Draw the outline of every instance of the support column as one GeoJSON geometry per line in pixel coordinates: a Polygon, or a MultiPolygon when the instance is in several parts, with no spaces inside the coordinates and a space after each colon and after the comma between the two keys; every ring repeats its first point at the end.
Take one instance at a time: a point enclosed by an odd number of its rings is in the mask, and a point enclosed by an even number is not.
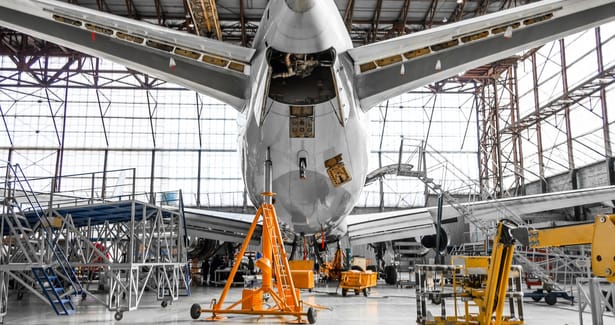
{"type": "MultiPolygon", "coordinates": [[[[538,161],[538,170],[540,181],[540,185],[541,193],[548,193],[548,185],[545,177],[544,158],[544,154],[542,138],[541,123],[540,119],[537,119],[535,124],[536,132],[537,153],[538,161]]],[[[538,76],[537,72],[536,55],[534,51],[531,56],[532,68],[533,84],[534,106],[535,115],[539,116],[540,108],[538,85],[538,76]]]]}
{"type": "MultiPolygon", "coordinates": [[[[564,106],[564,119],[566,130],[566,141],[567,147],[568,165],[572,190],[578,189],[577,174],[574,161],[574,157],[572,139],[572,134],[570,118],[570,106],[567,102],[564,106]]],[[[565,50],[565,44],[564,39],[560,39],[559,42],[560,52],[561,68],[562,84],[564,97],[568,99],[569,90],[567,76],[567,66],[565,50]]],[[[574,208],[574,220],[579,221],[583,220],[581,214],[582,210],[578,206],[574,208]]]]}
{"type": "MultiPolygon", "coordinates": [[[[511,137],[513,148],[514,182],[513,186],[514,192],[510,194],[514,196],[525,195],[525,184],[524,161],[521,136],[517,131],[513,131],[511,137]]],[[[517,64],[513,64],[515,65],[508,70],[513,75],[509,77],[509,88],[511,92],[511,98],[510,125],[515,125],[520,116],[519,105],[518,78],[517,69],[517,64]]]]}
{"type": "Polygon", "coordinates": [[[151,151],[152,156],[151,157],[151,163],[150,184],[150,196],[149,203],[154,204],[156,203],[155,192],[154,193],[155,171],[155,159],[156,151],[155,149],[151,151]]]}

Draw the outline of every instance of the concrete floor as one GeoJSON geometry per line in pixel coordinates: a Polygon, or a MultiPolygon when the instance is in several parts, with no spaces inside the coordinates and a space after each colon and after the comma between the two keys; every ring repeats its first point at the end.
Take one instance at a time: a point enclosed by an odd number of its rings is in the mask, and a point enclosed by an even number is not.
{"type": "MultiPolygon", "coordinates": [[[[184,297],[163,309],[153,293],[145,294],[138,310],[125,312],[122,320],[117,323],[114,319],[114,313],[107,310],[91,297],[78,302],[77,313],[70,316],[56,316],[52,309],[33,295],[26,293],[23,299],[18,301],[15,294],[9,295],[8,313],[4,320],[4,324],[105,324],[109,323],[126,324],[203,324],[207,315],[203,315],[197,320],[192,320],[189,313],[192,303],[199,303],[204,309],[213,298],[219,299],[221,288],[211,287],[194,287],[191,297],[184,297]]],[[[341,291],[334,286],[318,287],[312,292],[302,291],[302,299],[311,304],[323,305],[333,309],[318,312],[316,324],[333,324],[337,325],[352,324],[413,324],[416,320],[415,289],[405,289],[379,284],[378,288],[373,288],[369,297],[357,296],[351,293],[346,297],[341,297],[341,291]]],[[[580,324],[576,302],[573,306],[568,302],[559,302],[551,307],[542,302],[536,303],[526,298],[524,305],[526,324],[580,324]]],[[[243,315],[230,315],[227,320],[218,322],[220,324],[282,324],[294,318],[267,317],[261,318],[243,315]]],[[[233,288],[226,301],[234,303],[241,295],[241,288],[233,288]]],[[[615,324],[615,319],[611,316],[604,316],[604,324],[615,324]]],[[[587,313],[583,314],[584,324],[592,324],[591,315],[587,313]]],[[[436,312],[439,306],[431,306],[436,312]]]]}

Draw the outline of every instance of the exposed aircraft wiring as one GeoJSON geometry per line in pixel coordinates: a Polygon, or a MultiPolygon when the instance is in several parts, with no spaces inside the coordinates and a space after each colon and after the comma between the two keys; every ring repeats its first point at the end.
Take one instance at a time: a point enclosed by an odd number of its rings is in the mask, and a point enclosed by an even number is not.
{"type": "Polygon", "coordinates": [[[316,67],[320,64],[318,60],[313,59],[306,54],[295,54],[287,53],[284,58],[284,64],[288,70],[285,72],[277,73],[272,76],[273,79],[280,78],[287,78],[295,76],[302,78],[308,77],[316,67]]]}

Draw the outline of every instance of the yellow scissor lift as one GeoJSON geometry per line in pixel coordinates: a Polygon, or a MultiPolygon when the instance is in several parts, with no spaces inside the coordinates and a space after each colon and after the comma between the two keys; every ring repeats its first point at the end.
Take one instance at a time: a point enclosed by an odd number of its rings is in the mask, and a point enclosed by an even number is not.
{"type": "Polygon", "coordinates": [[[501,222],[498,227],[490,257],[463,257],[463,265],[417,265],[416,273],[417,279],[417,323],[433,325],[464,324],[497,325],[510,325],[523,324],[522,296],[520,279],[522,270],[517,266],[512,266],[512,261],[515,241],[510,230],[517,227],[507,222],[501,222]],[[428,316],[426,305],[427,298],[441,305],[441,315],[433,317],[428,316]],[[445,298],[452,298],[454,305],[454,315],[446,315],[445,298]],[[439,279],[438,285],[428,285],[428,279],[439,279]],[[504,306],[508,300],[510,306],[508,315],[504,315],[504,306]],[[449,280],[453,290],[447,290],[446,284],[449,280]],[[463,309],[463,313],[458,313],[459,301],[463,309]],[[517,310],[513,308],[516,302],[517,310]]]}

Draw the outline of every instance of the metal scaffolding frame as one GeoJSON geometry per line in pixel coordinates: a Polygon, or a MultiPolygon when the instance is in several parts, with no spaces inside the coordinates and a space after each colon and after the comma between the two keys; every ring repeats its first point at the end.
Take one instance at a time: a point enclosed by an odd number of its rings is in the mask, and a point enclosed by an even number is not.
{"type": "MultiPolygon", "coordinates": [[[[476,86],[475,106],[477,107],[480,137],[479,167],[482,186],[498,197],[524,195],[527,178],[538,180],[542,193],[554,190],[549,188],[546,178],[546,158],[552,165],[556,159],[566,161],[558,167],[568,172],[571,189],[579,188],[576,172],[579,164],[575,163],[574,146],[583,146],[573,135],[570,113],[572,109],[581,109],[594,110],[583,102],[590,99],[599,101],[600,113],[593,113],[602,120],[600,125],[604,139],[602,156],[605,161],[605,174],[609,175],[609,184],[614,184],[612,156],[609,129],[610,122],[607,111],[606,89],[615,83],[615,65],[604,66],[602,58],[602,44],[599,26],[595,30],[598,71],[586,77],[572,87],[568,85],[568,73],[569,65],[566,61],[566,47],[563,39],[558,42],[560,75],[562,95],[547,101],[539,99],[539,88],[542,82],[539,76],[541,67],[537,66],[537,49],[531,50],[520,57],[508,59],[468,71],[457,79],[463,82],[474,82],[476,86]],[[520,114],[517,65],[529,63],[532,74],[532,90],[535,108],[533,112],[524,116],[520,114]],[[545,154],[558,145],[552,145],[549,149],[545,148],[542,129],[546,125],[553,125],[553,129],[563,134],[565,138],[566,156],[545,158],[545,154]],[[538,164],[538,169],[526,169],[527,152],[536,153],[538,164]]],[[[582,219],[580,212],[576,210],[575,215],[578,220],[582,219]]]]}
{"type": "MultiPolygon", "coordinates": [[[[66,182],[76,179],[91,179],[91,187],[61,191],[42,192],[33,189],[44,183],[55,182],[55,178],[27,179],[18,165],[14,166],[9,165],[3,172],[2,236],[5,244],[0,252],[0,309],[2,318],[7,313],[8,281],[12,279],[21,285],[19,289],[25,289],[55,307],[61,301],[72,306],[69,295],[91,296],[116,314],[114,319],[119,320],[123,317],[123,312],[137,309],[148,287],[164,307],[189,293],[190,279],[186,247],[187,238],[181,197],[181,193],[161,193],[162,203],[175,206],[162,206],[143,202],[161,200],[149,200],[146,194],[137,194],[134,187],[135,169],[129,170],[133,177],[114,186],[130,189],[127,194],[115,197],[103,194],[109,190],[106,185],[107,179],[127,170],[63,176],[66,182]],[[57,288],[62,294],[55,303],[45,293],[49,280],[39,281],[38,269],[50,270],[47,273],[75,283],[72,290],[57,288]],[[91,193],[91,196],[83,196],[79,193],[91,193]]],[[[24,292],[18,291],[18,299],[24,292]]]]}

